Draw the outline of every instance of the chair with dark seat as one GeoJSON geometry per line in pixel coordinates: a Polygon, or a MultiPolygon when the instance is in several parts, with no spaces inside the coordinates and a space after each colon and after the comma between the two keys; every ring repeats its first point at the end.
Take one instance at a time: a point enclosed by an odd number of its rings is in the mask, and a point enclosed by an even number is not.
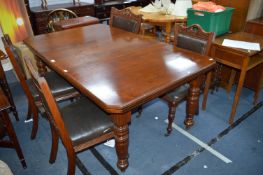
{"type": "MultiPolygon", "coordinates": [[[[36,137],[38,126],[38,110],[42,105],[39,99],[39,95],[38,94],[32,85],[33,85],[32,81],[31,79],[27,80],[26,80],[21,67],[20,67],[18,59],[19,60],[20,59],[8,35],[5,34],[2,38],[3,44],[4,42],[5,49],[8,55],[14,69],[22,87],[27,97],[28,101],[28,112],[27,119],[31,119],[31,115],[33,115],[33,126],[31,135],[31,139],[34,139],[36,137]]],[[[54,72],[48,72],[44,75],[47,81],[56,100],[56,101],[60,101],[72,99],[79,96],[79,92],[73,87],[65,80],[57,74],[54,72]]]]}
{"type": "Polygon", "coordinates": [[[114,7],[112,7],[111,10],[110,21],[109,26],[119,28],[126,31],[131,32],[138,34],[140,31],[141,24],[142,20],[142,15],[136,15],[131,12],[130,9],[126,8],[121,10],[119,10],[114,7]]]}
{"type": "Polygon", "coordinates": [[[48,27],[47,25],[48,29],[48,32],[53,32],[55,31],[54,27],[54,23],[59,21],[61,20],[65,20],[73,18],[77,18],[78,16],[72,11],[67,9],[61,8],[57,9],[56,9],[52,11],[48,14],[48,22],[47,20],[48,27]]]}
{"type": "Polygon", "coordinates": [[[87,174],[88,170],[84,167],[77,156],[77,153],[81,152],[95,145],[110,139],[114,137],[113,130],[113,124],[110,117],[103,111],[91,101],[84,97],[82,97],[62,108],[59,108],[56,103],[48,85],[44,77],[39,77],[37,73],[34,69],[30,60],[31,59],[26,59],[26,65],[27,65],[35,86],[40,96],[47,115],[50,121],[52,136],[52,149],[50,159],[50,163],[54,163],[56,157],[58,146],[58,138],[60,138],[66,150],[68,159],[68,175],[72,175],[75,174],[75,165],[77,165],[83,174],[87,174]]]}
{"type": "MultiPolygon", "coordinates": [[[[192,51],[204,55],[208,55],[213,40],[215,36],[216,35],[212,32],[206,32],[197,24],[188,27],[186,27],[182,25],[177,25],[175,31],[175,36],[174,47],[180,48],[192,51]]],[[[168,121],[167,134],[168,136],[172,131],[172,124],[174,120],[175,116],[176,108],[179,103],[186,99],[188,92],[189,86],[190,85],[186,84],[181,86],[173,91],[169,93],[168,93],[162,97],[161,98],[167,102],[169,107],[168,121]]],[[[204,93],[203,106],[205,106],[207,99],[210,84],[211,80],[211,72],[206,75],[204,93]]],[[[197,107],[196,112],[198,114],[199,107],[197,107]]],[[[202,87],[203,82],[199,82],[199,83],[202,87]]]]}
{"type": "MultiPolygon", "coordinates": [[[[18,115],[15,104],[13,98],[11,91],[8,84],[4,70],[2,66],[2,64],[0,64],[0,85],[3,91],[9,100],[10,105],[11,105],[9,109],[13,112],[13,114],[15,117],[18,122],[19,120],[18,115]]],[[[0,60],[3,60],[7,58],[6,54],[1,50],[0,51],[0,60]]]]}
{"type": "Polygon", "coordinates": [[[19,143],[17,138],[16,133],[14,129],[11,121],[8,115],[8,114],[7,110],[11,108],[11,106],[8,99],[2,89],[0,87],[0,147],[14,148],[16,151],[21,163],[23,167],[23,168],[27,168],[27,166],[19,143]],[[10,139],[6,139],[5,136],[8,136],[9,138],[10,139]]]}

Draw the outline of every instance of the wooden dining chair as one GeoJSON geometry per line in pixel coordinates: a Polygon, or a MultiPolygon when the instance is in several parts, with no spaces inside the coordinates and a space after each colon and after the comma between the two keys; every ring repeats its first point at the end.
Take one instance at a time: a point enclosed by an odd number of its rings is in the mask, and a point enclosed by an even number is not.
{"type": "Polygon", "coordinates": [[[77,18],[78,16],[72,11],[68,9],[60,8],[58,9],[56,9],[52,11],[48,14],[48,19],[47,24],[48,32],[52,32],[56,31],[54,27],[54,23],[59,21],[61,20],[65,20],[73,18],[77,18]]]}
{"type": "MultiPolygon", "coordinates": [[[[3,43],[8,56],[12,64],[14,70],[23,89],[27,97],[28,101],[28,110],[27,119],[30,119],[33,115],[33,125],[31,135],[31,139],[34,139],[36,137],[38,126],[38,110],[42,105],[38,94],[33,86],[32,79],[26,80],[21,67],[18,60],[21,59],[17,53],[8,35],[6,33],[2,38],[3,43]]],[[[62,101],[72,99],[79,96],[79,92],[74,88],[66,81],[61,77],[57,74],[55,72],[51,71],[51,72],[46,72],[45,77],[56,100],[57,101],[62,101]]]]}
{"type": "MultiPolygon", "coordinates": [[[[208,55],[210,50],[211,45],[215,35],[213,32],[206,32],[202,29],[200,25],[196,24],[188,27],[181,25],[177,25],[175,29],[175,36],[174,47],[180,48],[192,51],[204,55],[208,55]]],[[[175,116],[176,108],[179,103],[186,99],[188,93],[189,85],[185,84],[171,92],[166,94],[162,97],[161,98],[167,102],[169,107],[168,121],[167,134],[165,135],[169,135],[172,131],[172,124],[174,120],[175,116]]],[[[204,90],[203,107],[206,105],[210,83],[211,81],[211,72],[209,72],[206,77],[204,90]]],[[[196,110],[197,115],[198,114],[199,106],[198,106],[196,110]]],[[[202,82],[199,83],[202,85],[202,82]]]]}
{"type": "MultiPolygon", "coordinates": [[[[7,80],[2,64],[0,64],[0,85],[3,91],[9,100],[10,105],[11,105],[9,109],[10,109],[18,122],[19,120],[18,113],[15,105],[11,91],[8,84],[7,80]]],[[[1,50],[0,51],[0,60],[8,59],[7,58],[7,57],[5,53],[1,50]]]]}
{"type": "Polygon", "coordinates": [[[131,32],[138,34],[140,31],[141,24],[142,20],[142,15],[136,15],[131,12],[130,9],[126,8],[121,10],[119,10],[114,7],[111,8],[110,20],[109,24],[112,28],[113,27],[119,28],[126,31],[131,32]]]}
{"type": "Polygon", "coordinates": [[[11,121],[8,114],[8,111],[11,107],[9,100],[6,96],[3,90],[0,87],[0,147],[10,148],[14,148],[16,151],[21,163],[23,167],[23,168],[27,168],[26,162],[21,148],[14,129],[11,121]],[[5,136],[8,136],[9,138],[8,140],[5,136]]]}
{"type": "Polygon", "coordinates": [[[31,59],[26,59],[26,64],[33,79],[34,84],[40,96],[47,115],[50,121],[52,137],[52,147],[50,159],[50,164],[55,162],[58,146],[58,138],[60,138],[65,148],[67,153],[68,163],[68,175],[75,175],[75,165],[77,165],[83,174],[87,174],[88,170],[84,167],[77,156],[77,153],[81,152],[95,145],[110,139],[114,137],[113,130],[113,124],[110,117],[90,100],[84,97],[80,98],[66,106],[59,108],[44,77],[39,77],[37,73],[34,69],[30,60],[31,59]]]}

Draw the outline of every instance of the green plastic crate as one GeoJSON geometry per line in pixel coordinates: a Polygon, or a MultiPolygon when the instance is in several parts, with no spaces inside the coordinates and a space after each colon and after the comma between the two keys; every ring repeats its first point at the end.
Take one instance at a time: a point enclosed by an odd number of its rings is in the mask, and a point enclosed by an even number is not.
{"type": "Polygon", "coordinates": [[[232,14],[234,10],[234,8],[226,7],[226,8],[224,11],[215,13],[211,12],[195,10],[191,8],[190,7],[187,11],[187,25],[189,26],[193,24],[198,24],[207,32],[215,32],[216,34],[216,36],[221,35],[228,32],[229,30],[231,19],[232,14]]]}

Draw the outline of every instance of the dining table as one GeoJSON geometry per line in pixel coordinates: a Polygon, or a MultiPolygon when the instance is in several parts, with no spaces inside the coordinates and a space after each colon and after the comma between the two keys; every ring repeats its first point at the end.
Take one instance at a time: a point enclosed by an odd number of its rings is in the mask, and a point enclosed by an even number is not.
{"type": "Polygon", "coordinates": [[[129,32],[103,24],[92,25],[46,34],[29,37],[23,41],[32,51],[35,55],[37,60],[38,71],[40,75],[44,75],[46,70],[46,66],[55,71],[108,114],[114,124],[115,147],[117,156],[117,166],[121,171],[125,171],[128,166],[129,126],[131,119],[133,110],[146,103],[161,96],[170,91],[186,83],[190,83],[186,106],[186,115],[185,124],[189,126],[194,124],[193,118],[195,114],[195,110],[198,105],[199,95],[200,91],[199,86],[199,77],[203,76],[214,69],[216,64],[212,58],[181,49],[175,48],[171,45],[153,40],[147,39],[140,35],[129,32]]]}

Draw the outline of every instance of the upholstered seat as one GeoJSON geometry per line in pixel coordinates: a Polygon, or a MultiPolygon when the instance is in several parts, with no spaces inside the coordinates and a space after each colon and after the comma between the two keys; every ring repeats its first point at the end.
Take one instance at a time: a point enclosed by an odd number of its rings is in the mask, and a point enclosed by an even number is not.
{"type": "Polygon", "coordinates": [[[176,89],[170,93],[166,94],[163,98],[165,98],[165,100],[170,101],[179,102],[186,98],[185,94],[187,94],[189,88],[189,84],[184,84],[186,85],[183,85],[176,89]]]}
{"type": "Polygon", "coordinates": [[[65,126],[68,132],[73,143],[73,145],[77,145],[84,142],[97,138],[97,137],[106,133],[109,133],[113,131],[113,124],[111,121],[110,117],[98,107],[85,97],[82,97],[82,98],[61,109],[60,110],[65,126]],[[77,110],[77,114],[76,116],[76,112],[77,110]],[[99,116],[101,117],[96,117],[99,116]]]}
{"type": "Polygon", "coordinates": [[[203,40],[199,38],[194,38],[190,36],[188,36],[184,34],[178,34],[177,39],[177,43],[176,47],[182,48],[185,49],[190,50],[197,53],[204,54],[206,50],[207,41],[205,40],[203,40]]]}
{"type": "MultiPolygon", "coordinates": [[[[49,82],[49,84],[52,94],[56,97],[60,97],[66,94],[70,94],[75,91],[76,91],[68,82],[61,78],[57,73],[52,71],[45,74],[45,79],[46,77],[47,82],[49,82]]],[[[33,79],[31,79],[26,80],[26,81],[28,85],[35,100],[38,100],[39,95],[35,88],[34,87],[32,80],[33,79]]]]}

